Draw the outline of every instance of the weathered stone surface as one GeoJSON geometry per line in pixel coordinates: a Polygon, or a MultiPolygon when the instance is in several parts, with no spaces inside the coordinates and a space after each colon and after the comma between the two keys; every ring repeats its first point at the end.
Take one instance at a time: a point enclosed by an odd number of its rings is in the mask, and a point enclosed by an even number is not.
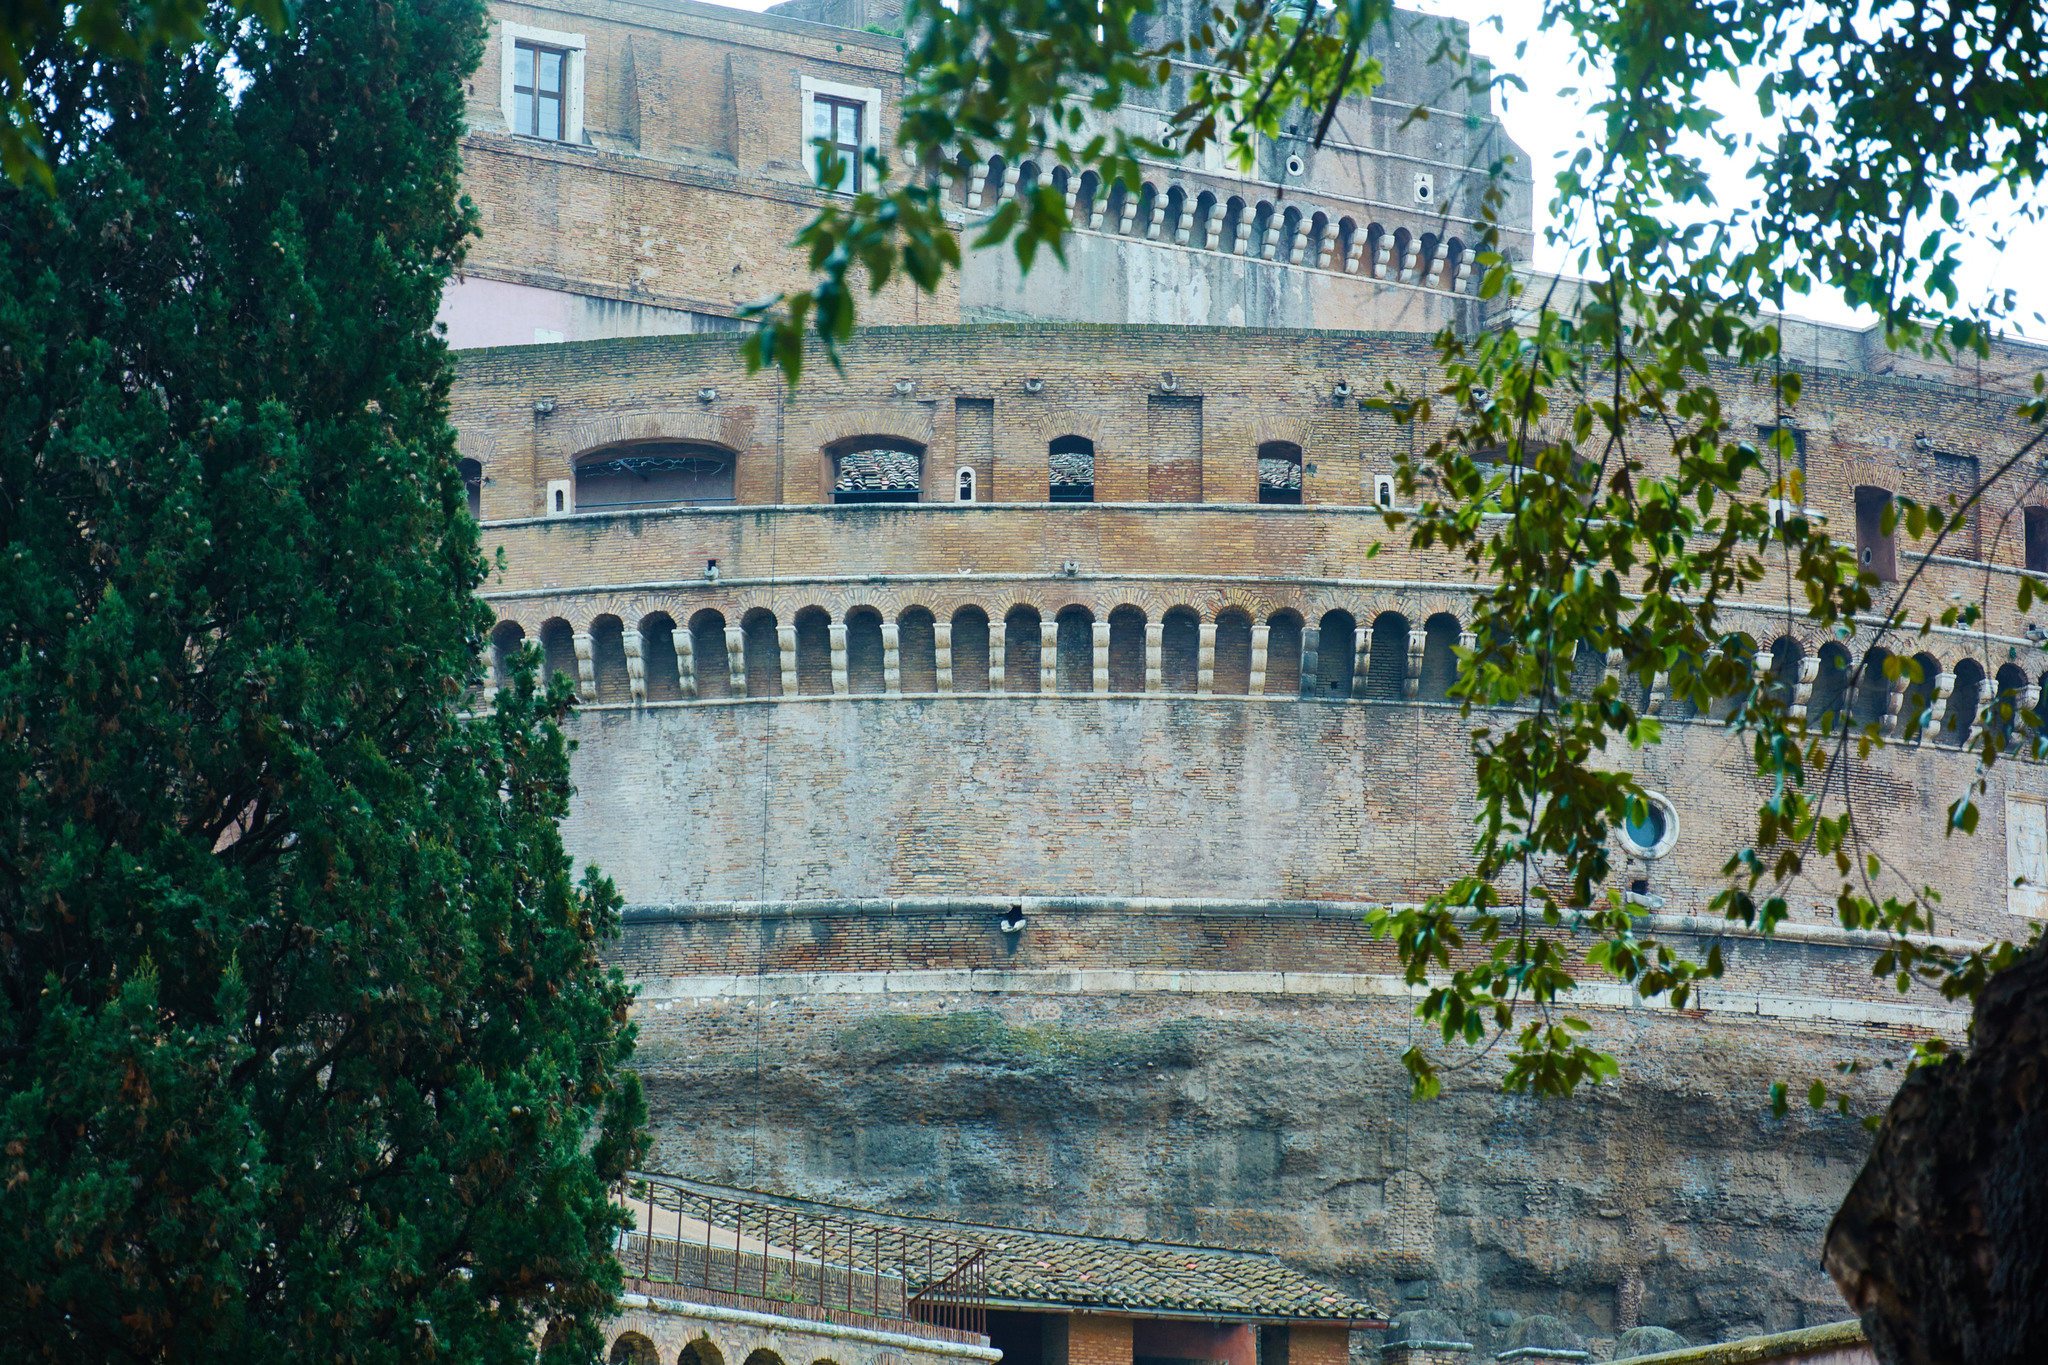
{"type": "Polygon", "coordinates": [[[1876,1144],[1828,1231],[1825,1262],[1886,1365],[2023,1365],[2048,1355],[2048,1100],[2048,947],[2038,947],[1986,985],[1975,1015],[1973,1044],[1967,1056],[1950,1064],[1919,1069],[1904,1081],[1885,1116],[1876,1144]]]}
{"type": "Polygon", "coordinates": [[[1618,1361],[1683,1348],[1689,1344],[1684,1336],[1668,1328],[1657,1326],[1639,1326],[1625,1332],[1617,1339],[1613,1358],[1618,1361]]]}

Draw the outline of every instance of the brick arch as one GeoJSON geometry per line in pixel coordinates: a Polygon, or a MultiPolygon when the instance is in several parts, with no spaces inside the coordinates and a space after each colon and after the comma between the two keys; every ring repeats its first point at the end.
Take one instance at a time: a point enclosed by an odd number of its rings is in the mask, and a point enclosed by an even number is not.
{"type": "Polygon", "coordinates": [[[1214,590],[1211,609],[1203,619],[1213,622],[1222,612],[1234,608],[1244,611],[1252,617],[1255,623],[1261,623],[1280,606],[1270,593],[1261,588],[1238,584],[1226,584],[1214,590]]]}
{"type": "Polygon", "coordinates": [[[1102,455],[1105,445],[1112,444],[1107,433],[1109,429],[1103,417],[1098,413],[1072,407],[1056,401],[1039,403],[1024,424],[1042,446],[1061,436],[1078,436],[1088,439],[1095,445],[1098,458],[1102,455]]]}
{"type": "Polygon", "coordinates": [[[929,447],[933,440],[932,412],[922,403],[885,405],[878,404],[851,408],[822,415],[809,433],[822,459],[829,448],[849,439],[866,436],[894,438],[929,447]]]}
{"type": "Polygon", "coordinates": [[[562,447],[567,450],[570,464],[583,454],[611,444],[652,440],[698,441],[726,448],[736,454],[745,454],[753,443],[752,411],[720,412],[701,406],[599,417],[565,425],[558,436],[562,447]]]}
{"type": "Polygon", "coordinates": [[[1157,622],[1171,604],[1157,591],[1141,588],[1112,589],[1096,596],[1098,615],[1106,620],[1111,611],[1127,606],[1144,613],[1148,623],[1157,622]]]}

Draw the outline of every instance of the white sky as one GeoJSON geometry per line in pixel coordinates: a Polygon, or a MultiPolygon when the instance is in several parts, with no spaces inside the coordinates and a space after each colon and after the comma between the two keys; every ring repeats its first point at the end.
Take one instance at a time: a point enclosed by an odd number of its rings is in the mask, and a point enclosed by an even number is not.
{"type": "MultiPolygon", "coordinates": [[[[1532,157],[1536,179],[1536,268],[1577,274],[1574,250],[1544,241],[1554,177],[1588,134],[1585,96],[1560,93],[1577,83],[1570,40],[1539,30],[1542,0],[1403,0],[1404,7],[1463,19],[1473,27],[1473,48],[1493,61],[1496,71],[1520,75],[1528,91],[1497,90],[1496,103],[1510,134],[1532,157]]],[[[1980,240],[1964,248],[1964,268],[1958,279],[1964,305],[2010,288],[2017,293],[2014,330],[2037,339],[2048,335],[2048,324],[2034,315],[2048,315],[2048,272],[2037,264],[2048,259],[2048,225],[2024,225],[2007,215],[2001,224],[1994,201],[1975,210],[1981,232],[2009,226],[2013,236],[2002,253],[1980,240]]],[[[1788,297],[1786,312],[1835,323],[1866,324],[1838,295],[1818,291],[1803,298],[1788,297]]],[[[1771,127],[1757,112],[1754,100],[1729,83],[1717,92],[1716,108],[1740,131],[1768,135],[1771,127]]],[[[1751,194],[1742,163],[1718,160],[1712,179],[1723,208],[1746,201],[1751,194]]],[[[746,10],[761,11],[775,0],[716,0],[746,10]]]]}

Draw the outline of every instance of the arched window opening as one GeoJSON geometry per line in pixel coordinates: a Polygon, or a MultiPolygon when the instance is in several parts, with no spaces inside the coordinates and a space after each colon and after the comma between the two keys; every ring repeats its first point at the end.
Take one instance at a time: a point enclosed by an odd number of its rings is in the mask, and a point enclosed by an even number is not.
{"type": "Polygon", "coordinates": [[[1213,680],[1213,692],[1224,695],[1248,695],[1250,688],[1252,641],[1252,620],[1242,609],[1231,608],[1217,616],[1213,680]]]}
{"type": "Polygon", "coordinates": [[[1774,694],[1781,704],[1788,707],[1794,705],[1804,653],[1799,642],[1788,636],[1780,636],[1773,644],[1771,654],[1771,671],[1774,694]]]}
{"type": "Polygon", "coordinates": [[[724,1365],[724,1358],[717,1346],[706,1337],[701,1337],[687,1344],[678,1354],[677,1365],[724,1365]]]}
{"type": "Polygon", "coordinates": [[[2008,662],[1997,670],[1991,698],[1987,708],[1986,725],[1996,736],[2002,748],[2010,743],[2019,727],[2019,718],[2023,708],[2022,692],[2028,684],[2025,672],[2015,663],[2008,662]]]}
{"type": "Polygon", "coordinates": [[[840,442],[831,449],[834,503],[845,504],[912,503],[920,501],[923,446],[899,438],[867,436],[840,442]]]}
{"type": "Polygon", "coordinates": [[[597,702],[601,704],[629,704],[632,700],[628,667],[624,646],[622,621],[615,615],[605,614],[596,618],[591,625],[593,666],[597,702]]]}
{"type": "Polygon", "coordinates": [[[1040,691],[1042,684],[1042,636],[1040,615],[1033,607],[1019,606],[1011,610],[1004,621],[1005,663],[1005,677],[1004,688],[1005,692],[1032,693],[1040,691]]]}
{"type": "Polygon", "coordinates": [[[1108,619],[1110,632],[1108,666],[1109,691],[1119,693],[1138,693],[1146,690],[1146,614],[1137,607],[1126,605],[1112,609],[1108,619]]]}
{"type": "Polygon", "coordinates": [[[1913,656],[1914,676],[1906,691],[1901,711],[1901,733],[1908,737],[1929,738],[1928,729],[1931,723],[1928,713],[1934,698],[1944,666],[1932,655],[1924,652],[1913,656]]]}
{"type": "Polygon", "coordinates": [[[923,607],[909,607],[898,615],[898,637],[900,690],[907,694],[931,694],[937,692],[936,633],[934,613],[923,607]]]}
{"type": "Polygon", "coordinates": [[[747,613],[743,619],[744,656],[743,661],[747,697],[769,698],[782,696],[781,677],[781,655],[777,619],[773,612],[761,607],[747,613]]]}
{"type": "Polygon", "coordinates": [[[1258,501],[1262,504],[1298,505],[1302,503],[1303,452],[1300,446],[1289,442],[1270,441],[1259,445],[1257,453],[1258,501]]]}
{"type": "Polygon", "coordinates": [[[541,623],[540,638],[544,656],[545,678],[550,679],[559,674],[565,675],[574,683],[579,683],[579,672],[575,651],[573,630],[567,622],[559,618],[551,618],[541,623]]]}
{"type": "Polygon", "coordinates": [[[674,702],[682,699],[679,660],[675,645],[673,619],[666,613],[656,612],[642,619],[638,628],[642,638],[643,673],[647,701],[652,702],[674,702]]]}
{"type": "Polygon", "coordinates": [[[1314,694],[1323,698],[1344,699],[1351,695],[1356,651],[1356,620],[1350,612],[1339,609],[1325,613],[1318,626],[1318,685],[1314,694]]]}
{"type": "Polygon", "coordinates": [[[736,458],[732,452],[701,443],[653,441],[608,446],[576,458],[574,503],[578,511],[616,510],[674,505],[720,505],[734,502],[736,458]]]}
{"type": "Polygon", "coordinates": [[[502,621],[494,628],[491,637],[491,679],[494,686],[501,688],[510,686],[512,681],[511,661],[526,645],[524,628],[515,621],[502,621]]]}
{"type": "MultiPolygon", "coordinates": [[[[1746,677],[1754,678],[1755,659],[1758,652],[1755,642],[1744,633],[1728,637],[1722,644],[1723,655],[1746,677]]],[[[1715,697],[1709,713],[1711,719],[1724,720],[1736,714],[1747,701],[1754,684],[1742,686],[1728,695],[1715,697]]]]}
{"type": "Polygon", "coordinates": [[[878,694],[885,691],[882,619],[878,611],[870,607],[859,607],[848,612],[846,619],[846,659],[848,690],[854,694],[878,694]]]}
{"type": "Polygon", "coordinates": [[[1199,685],[1200,622],[1198,615],[1192,609],[1177,606],[1167,611],[1162,618],[1161,668],[1163,690],[1170,693],[1195,694],[1199,685]]]}
{"type": "Polygon", "coordinates": [[[731,671],[725,631],[726,622],[722,614],[714,610],[705,610],[694,614],[690,623],[698,698],[705,700],[726,699],[731,696],[731,671]]]}
{"type": "Polygon", "coordinates": [[[809,606],[798,612],[793,622],[796,633],[798,691],[803,695],[831,695],[833,691],[831,636],[831,620],[828,612],[821,607],[809,606]]]}
{"type": "Polygon", "coordinates": [[[1064,693],[1086,693],[1093,690],[1093,616],[1086,607],[1071,605],[1061,610],[1056,617],[1056,689],[1064,693]]]}
{"type": "Polygon", "coordinates": [[[1892,503],[1890,491],[1878,487],[1858,486],[1855,491],[1857,561],[1860,570],[1874,574],[1880,582],[1896,582],[1896,558],[1894,536],[1884,531],[1884,518],[1892,503]]]}
{"type": "Polygon", "coordinates": [[[1457,678],[1458,662],[1456,651],[1461,635],[1460,625],[1456,618],[1447,613],[1436,613],[1425,621],[1425,646],[1419,676],[1419,699],[1425,701],[1448,702],[1450,688],[1457,678]]]}
{"type": "Polygon", "coordinates": [[[1268,645],[1264,692],[1269,697],[1296,696],[1299,692],[1302,637],[1302,619],[1294,611],[1283,611],[1273,615],[1268,622],[1268,645]]]}
{"type": "Polygon", "coordinates": [[[1405,697],[1406,664],[1410,630],[1408,619],[1399,612],[1382,612],[1374,620],[1371,633],[1371,650],[1365,694],[1368,699],[1398,701],[1405,697]]]}
{"type": "Polygon", "coordinates": [[[962,607],[952,618],[951,648],[954,693],[984,693],[990,691],[990,623],[986,613],[976,607],[962,607]]]}
{"type": "Polygon", "coordinates": [[[1214,249],[1222,228],[1217,199],[1213,192],[1201,191],[1196,198],[1190,242],[1206,249],[1214,249]]]}
{"type": "Polygon", "coordinates": [[[1100,178],[1094,170],[1087,170],[1082,173],[1077,198],[1072,217],[1075,228],[1099,226],[1103,208],[1100,191],[1100,178]]]}
{"type": "Polygon", "coordinates": [[[1049,500],[1056,502],[1093,502],[1095,490],[1095,446],[1091,439],[1075,435],[1068,435],[1053,439],[1048,446],[1049,480],[1049,500]]]}
{"type": "Polygon", "coordinates": [[[1885,718],[1891,681],[1886,675],[1886,663],[1890,656],[1888,651],[1880,647],[1869,649],[1863,659],[1852,704],[1853,721],[1858,725],[1878,724],[1885,718]]]}
{"type": "Polygon", "coordinates": [[[976,501],[976,471],[970,466],[961,466],[957,472],[956,500],[961,503],[972,503],[976,501]]]}
{"type": "Polygon", "coordinates": [[[1165,212],[1160,231],[1162,237],[1169,237],[1178,244],[1184,245],[1188,244],[1190,227],[1186,191],[1177,185],[1167,191],[1165,212]]]}
{"type": "Polygon", "coordinates": [[[481,488],[483,484],[483,470],[479,461],[465,457],[459,463],[459,472],[465,491],[466,506],[472,519],[481,521],[481,488]]]}
{"type": "Polygon", "coordinates": [[[610,1365],[661,1365],[659,1353],[649,1338],[636,1332],[627,1332],[621,1334],[614,1342],[609,1355],[610,1365]]]}
{"type": "Polygon", "coordinates": [[[1240,255],[1244,253],[1251,225],[1247,218],[1244,200],[1234,196],[1227,201],[1223,218],[1223,238],[1220,245],[1225,252],[1240,255]]]}
{"type": "Polygon", "coordinates": [[[1604,679],[1606,672],[1606,650],[1595,641],[1586,640],[1581,642],[1574,656],[1571,674],[1571,692],[1573,696],[1582,699],[1590,698],[1604,679]]]}
{"type": "Polygon", "coordinates": [[[2024,567],[2030,571],[2048,573],[2048,507],[2035,506],[2024,508],[2024,567]]]}
{"type": "Polygon", "coordinates": [[[1849,712],[1848,685],[1851,667],[1851,657],[1847,649],[1837,642],[1830,641],[1819,652],[1819,665],[1807,705],[1807,715],[1810,726],[1840,730],[1847,724],[1849,712]]]}
{"type": "Polygon", "coordinates": [[[1954,670],[1955,681],[1947,714],[1936,742],[1954,748],[1966,744],[1983,703],[1984,668],[1976,659],[1966,658],[1959,661],[1954,670]]]}

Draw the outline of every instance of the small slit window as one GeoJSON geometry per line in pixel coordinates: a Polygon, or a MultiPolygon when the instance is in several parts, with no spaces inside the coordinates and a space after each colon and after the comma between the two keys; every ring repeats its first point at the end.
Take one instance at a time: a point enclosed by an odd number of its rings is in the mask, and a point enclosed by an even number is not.
{"type": "Polygon", "coordinates": [[[957,475],[956,500],[962,503],[971,503],[976,501],[976,474],[972,467],[964,466],[959,468],[957,475]]]}

